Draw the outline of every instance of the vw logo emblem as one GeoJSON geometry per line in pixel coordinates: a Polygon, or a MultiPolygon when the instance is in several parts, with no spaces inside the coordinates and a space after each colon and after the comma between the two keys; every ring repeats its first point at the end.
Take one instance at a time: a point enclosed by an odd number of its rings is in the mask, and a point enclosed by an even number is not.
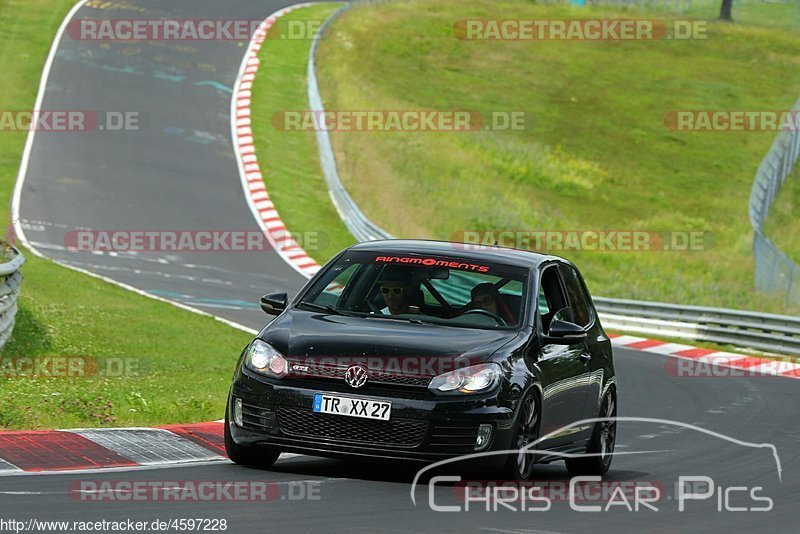
{"type": "Polygon", "coordinates": [[[366,383],[368,376],[367,369],[362,365],[352,365],[346,370],[344,378],[346,383],[353,388],[357,388],[361,387],[366,383]]]}

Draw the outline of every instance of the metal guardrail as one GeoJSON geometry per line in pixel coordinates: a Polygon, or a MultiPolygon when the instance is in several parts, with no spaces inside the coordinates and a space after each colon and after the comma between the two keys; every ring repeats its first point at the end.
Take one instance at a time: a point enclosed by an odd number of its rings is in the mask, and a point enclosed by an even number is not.
{"type": "MultiPolygon", "coordinates": [[[[327,130],[323,127],[317,129],[316,133],[322,170],[329,190],[329,194],[338,213],[348,229],[359,242],[393,238],[390,234],[369,220],[361,211],[347,192],[339,177],[335,157],[327,130]]],[[[308,82],[308,94],[310,109],[321,116],[324,108],[317,81],[316,72],[316,63],[317,45],[332,21],[351,6],[347,3],[331,15],[320,27],[312,44],[309,57],[307,78],[308,82]]]]}
{"type": "Polygon", "coordinates": [[[12,335],[17,309],[17,301],[20,285],[23,277],[19,269],[24,264],[25,258],[16,248],[8,246],[14,252],[14,256],[7,262],[0,264],[0,348],[2,348],[12,335]]]}
{"type": "MultiPolygon", "coordinates": [[[[758,291],[784,293],[787,305],[800,306],[800,268],[784,253],[778,249],[764,233],[764,226],[771,207],[786,180],[792,172],[800,154],[800,131],[794,129],[781,131],[776,137],[769,151],[759,166],[753,185],[749,202],[749,217],[754,231],[753,250],[756,264],[755,277],[755,286],[758,291]]],[[[800,113],[800,98],[793,107],[793,113],[800,113]]]]}
{"type": "Polygon", "coordinates": [[[609,6],[619,8],[636,8],[644,11],[688,14],[696,11],[704,7],[712,6],[719,10],[719,0],[585,0],[581,1],[571,0],[543,0],[542,4],[549,5],[562,5],[579,6],[583,5],[596,6],[609,6]]]}
{"type": "Polygon", "coordinates": [[[800,355],[800,318],[796,317],[736,310],[597,297],[593,301],[605,327],[627,332],[651,334],[753,348],[771,352],[800,355]]]}
{"type": "MultiPolygon", "coordinates": [[[[800,355],[800,318],[743,311],[630,300],[595,297],[594,302],[604,326],[614,330],[741,346],[772,352],[800,355]]],[[[321,163],[330,195],[343,222],[359,242],[393,238],[390,234],[373,223],[366,217],[346,191],[339,177],[335,159],[328,132],[320,128],[317,134],[321,163]]],[[[315,72],[317,44],[333,20],[350,6],[346,5],[338,10],[321,26],[312,46],[308,66],[308,92],[311,109],[320,112],[324,110],[315,72]]],[[[458,294],[459,299],[469,298],[466,294],[458,294]]]]}

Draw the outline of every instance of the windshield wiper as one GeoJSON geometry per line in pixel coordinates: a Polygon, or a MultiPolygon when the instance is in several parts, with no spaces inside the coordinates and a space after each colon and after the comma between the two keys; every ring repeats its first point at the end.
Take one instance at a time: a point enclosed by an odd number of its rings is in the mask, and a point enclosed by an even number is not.
{"type": "Polygon", "coordinates": [[[375,318],[382,319],[399,321],[408,322],[414,324],[426,324],[426,322],[419,319],[413,318],[401,317],[379,314],[368,314],[363,317],[368,318],[375,318]]]}
{"type": "Polygon", "coordinates": [[[351,317],[354,316],[344,312],[331,305],[322,305],[311,302],[306,301],[302,301],[297,305],[302,305],[319,311],[323,311],[327,312],[331,314],[351,317]]]}

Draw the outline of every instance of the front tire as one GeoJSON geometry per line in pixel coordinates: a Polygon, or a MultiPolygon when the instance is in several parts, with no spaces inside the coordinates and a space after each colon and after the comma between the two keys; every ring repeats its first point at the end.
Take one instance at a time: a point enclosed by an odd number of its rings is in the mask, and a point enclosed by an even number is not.
{"type": "Polygon", "coordinates": [[[224,442],[226,451],[228,458],[236,464],[240,465],[264,468],[271,467],[277,460],[282,451],[269,447],[253,447],[236,444],[231,436],[229,415],[226,410],[224,426],[224,442]]]}
{"type": "Polygon", "coordinates": [[[524,399],[515,424],[515,430],[511,448],[515,448],[515,452],[508,454],[507,460],[502,472],[502,479],[516,481],[528,480],[531,476],[535,462],[535,453],[529,452],[533,447],[529,447],[538,437],[539,410],[536,395],[530,394],[524,399]]]}
{"type": "Polygon", "coordinates": [[[612,389],[605,395],[600,411],[599,418],[606,419],[596,422],[589,445],[586,452],[588,456],[565,459],[567,469],[571,475],[578,476],[588,475],[593,476],[603,476],[609,471],[613,456],[616,438],[616,419],[617,411],[616,392],[612,389]]]}

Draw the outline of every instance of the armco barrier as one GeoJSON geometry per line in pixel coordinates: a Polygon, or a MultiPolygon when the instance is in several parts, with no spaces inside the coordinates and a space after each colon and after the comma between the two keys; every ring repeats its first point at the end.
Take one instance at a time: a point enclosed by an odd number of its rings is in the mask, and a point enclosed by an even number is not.
{"type": "MultiPolygon", "coordinates": [[[[594,301],[603,324],[611,330],[641,333],[754,348],[771,352],[800,355],[800,318],[743,311],[597,297],[594,301]]],[[[390,234],[373,223],[366,217],[346,191],[339,177],[334,154],[328,133],[322,127],[317,133],[321,164],[331,197],[342,220],[359,242],[393,238],[390,234]]],[[[346,5],[338,10],[321,26],[312,46],[308,66],[308,93],[311,110],[324,111],[315,73],[317,44],[331,22],[350,6],[346,5]]],[[[754,198],[762,199],[754,185],[754,197],[751,201],[751,220],[754,216],[754,198]]],[[[784,147],[784,142],[776,139],[776,146],[784,147]]],[[[461,294],[456,297],[461,301],[469,296],[461,294]]],[[[768,198],[770,203],[775,196],[771,193],[768,198]]],[[[796,158],[796,151],[791,154],[796,158]]]]}
{"type": "Polygon", "coordinates": [[[800,318],[796,317],[735,310],[597,297],[594,302],[603,323],[606,328],[627,332],[651,334],[678,338],[748,347],[779,353],[800,355],[800,318]]]}
{"type": "MultiPolygon", "coordinates": [[[[390,234],[370,221],[361,211],[345,189],[338,174],[335,158],[328,133],[325,128],[318,128],[316,133],[322,169],[332,201],[344,223],[356,239],[360,242],[393,238],[390,234]]],[[[317,46],[321,37],[333,21],[350,6],[346,4],[327,19],[318,30],[317,38],[313,41],[309,57],[308,70],[308,94],[310,110],[322,113],[324,109],[317,82],[316,73],[316,60],[317,46]]]]}
{"type": "Polygon", "coordinates": [[[19,269],[23,265],[25,260],[23,255],[14,247],[7,246],[7,250],[12,252],[12,258],[4,263],[0,264],[0,348],[2,348],[11,336],[13,331],[17,309],[17,300],[22,279],[22,275],[19,269]]]}

